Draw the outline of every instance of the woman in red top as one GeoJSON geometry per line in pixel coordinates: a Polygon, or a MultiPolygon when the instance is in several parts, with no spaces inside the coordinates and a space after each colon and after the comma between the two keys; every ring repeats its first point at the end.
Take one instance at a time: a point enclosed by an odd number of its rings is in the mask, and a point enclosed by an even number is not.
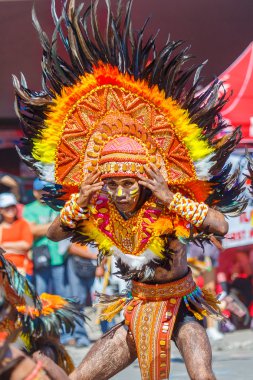
{"type": "Polygon", "coordinates": [[[1,219],[0,224],[0,247],[4,249],[6,258],[14,263],[14,264],[22,274],[32,276],[33,272],[33,266],[32,262],[28,257],[28,253],[31,247],[33,241],[33,237],[28,223],[22,218],[18,218],[17,201],[15,197],[12,193],[2,193],[0,196],[0,215],[1,219]]]}

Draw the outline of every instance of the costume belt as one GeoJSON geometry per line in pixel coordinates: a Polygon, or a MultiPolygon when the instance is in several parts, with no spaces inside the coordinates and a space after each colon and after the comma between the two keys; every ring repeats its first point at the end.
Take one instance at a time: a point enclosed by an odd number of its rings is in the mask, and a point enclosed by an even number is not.
{"type": "Polygon", "coordinates": [[[133,297],[137,297],[140,299],[150,301],[158,301],[167,300],[172,297],[182,297],[192,292],[196,287],[196,285],[192,277],[191,271],[189,271],[187,275],[181,279],[171,282],[163,284],[151,284],[153,285],[132,281],[132,293],[133,297]]]}
{"type": "Polygon", "coordinates": [[[182,299],[189,311],[191,311],[197,319],[201,319],[208,314],[222,319],[216,298],[210,291],[200,289],[193,280],[190,269],[188,273],[184,278],[165,284],[156,284],[152,285],[133,281],[132,290],[131,294],[118,296],[108,296],[100,293],[100,303],[98,304],[102,312],[100,318],[110,320],[123,308],[125,312],[125,323],[128,327],[135,341],[140,368],[141,372],[142,380],[157,380],[168,379],[170,368],[170,341],[179,307],[182,299]]]}

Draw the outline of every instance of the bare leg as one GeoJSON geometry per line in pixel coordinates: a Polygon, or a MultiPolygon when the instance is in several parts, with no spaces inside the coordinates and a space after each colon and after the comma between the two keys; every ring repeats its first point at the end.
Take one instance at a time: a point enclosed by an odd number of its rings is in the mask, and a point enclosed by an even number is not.
{"type": "Polygon", "coordinates": [[[137,357],[134,341],[127,331],[124,326],[116,326],[94,344],[86,356],[76,370],[69,376],[71,380],[105,380],[109,379],[132,363],[137,357]]]}
{"type": "Polygon", "coordinates": [[[182,355],[185,362],[186,367],[191,380],[216,380],[215,376],[212,369],[212,355],[210,343],[207,336],[205,329],[197,322],[192,321],[185,324],[181,327],[179,331],[176,339],[176,343],[180,352],[182,355]]]}

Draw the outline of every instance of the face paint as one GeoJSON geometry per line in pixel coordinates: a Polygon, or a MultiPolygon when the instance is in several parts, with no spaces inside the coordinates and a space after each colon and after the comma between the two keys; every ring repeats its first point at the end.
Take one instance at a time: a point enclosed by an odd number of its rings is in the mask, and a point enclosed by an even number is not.
{"type": "Polygon", "coordinates": [[[113,202],[119,211],[126,213],[134,211],[138,202],[140,193],[140,187],[137,179],[133,178],[126,177],[122,178],[113,177],[107,179],[106,184],[107,190],[112,202],[113,202]]]}
{"type": "Polygon", "coordinates": [[[131,198],[135,198],[135,197],[139,190],[138,188],[131,190],[130,193],[131,198]]]}
{"type": "Polygon", "coordinates": [[[120,197],[124,194],[123,193],[122,187],[119,187],[117,192],[117,196],[120,197]]]}

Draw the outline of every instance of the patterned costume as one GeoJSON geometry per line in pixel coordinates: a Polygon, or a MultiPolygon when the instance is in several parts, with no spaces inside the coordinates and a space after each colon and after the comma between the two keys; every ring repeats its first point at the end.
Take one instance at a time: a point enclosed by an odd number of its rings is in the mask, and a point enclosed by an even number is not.
{"type": "Polygon", "coordinates": [[[53,2],[52,13],[56,28],[51,42],[41,28],[34,13],[33,20],[38,31],[43,48],[43,89],[40,93],[29,90],[23,76],[20,82],[14,77],[17,110],[26,136],[20,149],[20,153],[25,162],[32,167],[41,178],[52,183],[47,189],[46,201],[53,207],[60,209],[63,228],[72,231],[73,241],[97,246],[101,257],[114,254],[118,261],[119,273],[123,278],[134,280],[131,294],[112,297],[101,295],[102,317],[109,319],[124,307],[126,322],[135,339],[143,379],[166,379],[169,372],[169,343],[178,308],[182,299],[188,309],[200,320],[207,314],[220,315],[215,298],[210,294],[199,289],[193,281],[190,271],[183,279],[162,285],[151,284],[156,267],[170,268],[173,253],[168,248],[169,239],[176,238],[185,243],[192,240],[200,242],[208,237],[209,231],[199,232],[210,206],[229,215],[237,215],[245,206],[245,200],[240,196],[243,186],[235,175],[230,175],[230,166],[225,162],[241,137],[239,129],[221,139],[219,132],[228,126],[218,113],[226,101],[225,94],[218,97],[223,84],[216,80],[203,93],[197,92],[202,80],[199,75],[203,65],[184,68],[189,59],[188,48],[183,48],[181,42],[168,41],[160,51],[156,51],[154,35],[144,40],[144,26],[135,36],[131,22],[131,11],[132,1],[127,2],[125,13],[121,6],[113,13],[109,0],[105,31],[99,25],[97,11],[98,1],[93,1],[80,18],[81,8],[75,9],[74,1],[67,1],[61,18],[58,17],[53,2]],[[79,187],[87,174],[99,167],[102,179],[114,177],[137,177],[139,173],[145,175],[144,164],[156,164],[174,195],[173,200],[167,209],[157,198],[142,189],[143,202],[134,215],[128,219],[123,217],[112,202],[106,188],[92,199],[87,208],[81,208],[77,203],[79,187]],[[68,62],[58,55],[56,48],[56,39],[61,41],[69,56],[68,62]]]}

